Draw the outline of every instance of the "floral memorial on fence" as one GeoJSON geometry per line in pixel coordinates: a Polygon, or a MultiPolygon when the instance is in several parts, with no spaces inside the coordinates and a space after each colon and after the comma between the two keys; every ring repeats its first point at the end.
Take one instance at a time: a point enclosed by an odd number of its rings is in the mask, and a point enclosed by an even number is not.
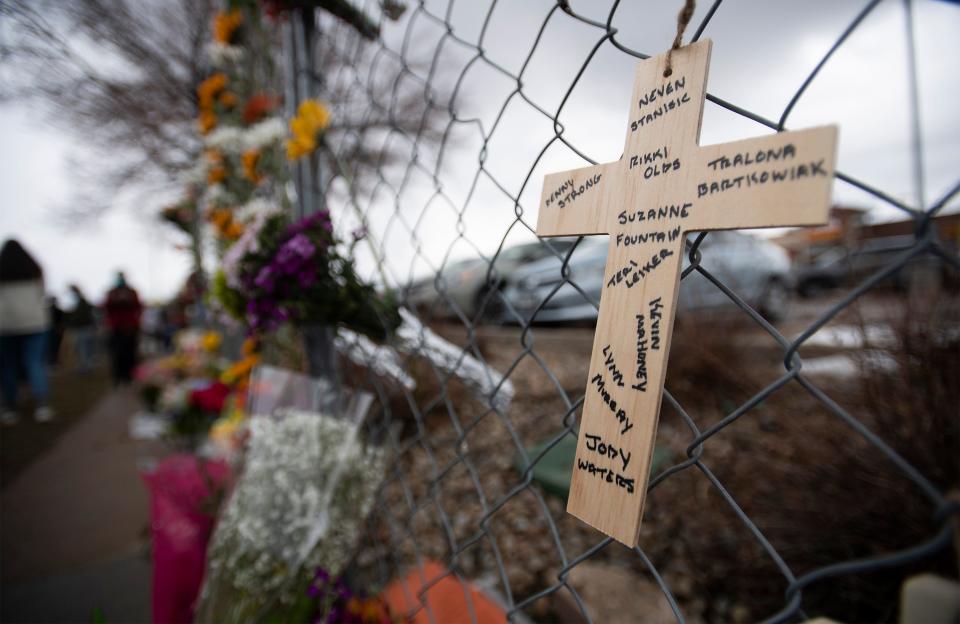
{"type": "Polygon", "coordinates": [[[499,393],[498,403],[507,407],[513,392],[509,382],[423,327],[410,312],[399,310],[391,294],[362,278],[354,265],[354,249],[367,233],[340,236],[328,210],[296,218],[291,169],[325,148],[325,132],[336,122],[324,101],[307,99],[287,108],[273,82],[275,57],[269,52],[278,22],[294,11],[312,7],[310,2],[232,2],[212,18],[212,41],[205,47],[210,72],[196,85],[197,133],[202,147],[194,167],[184,177],[183,199],[161,211],[160,218],[191,238],[198,275],[209,274],[205,301],[211,316],[205,324],[219,329],[187,329],[176,336],[174,353],[144,363],[136,374],[145,413],[138,415],[142,428],[172,451],[144,474],[152,500],[154,552],[154,621],[387,623],[403,621],[419,607],[405,599],[417,585],[406,580],[386,595],[384,587],[359,586],[349,573],[368,514],[390,463],[384,451],[363,438],[361,426],[373,398],[327,380],[316,380],[264,366],[263,348],[302,328],[331,327],[341,332],[335,346],[348,359],[409,388],[416,382],[396,373],[401,351],[418,353],[465,380],[478,394],[499,393]],[[202,268],[208,233],[215,240],[216,268],[210,272],[202,268]]]}
{"type": "MultiPolygon", "coordinates": [[[[143,363],[136,375],[145,413],[137,415],[146,438],[159,439],[171,452],[144,475],[152,500],[154,550],[154,621],[387,623],[404,621],[421,607],[406,600],[427,577],[392,588],[367,585],[349,573],[369,514],[388,468],[386,453],[364,437],[362,425],[373,398],[330,379],[313,379],[264,365],[265,353],[283,352],[293,336],[322,326],[340,333],[330,345],[353,362],[410,389],[416,382],[396,373],[401,351],[428,358],[441,370],[461,377],[476,394],[496,394],[497,405],[508,408],[513,389],[500,375],[422,326],[410,312],[399,309],[391,293],[363,278],[354,264],[354,247],[368,235],[361,230],[342,237],[327,209],[296,218],[293,169],[329,152],[325,134],[337,123],[325,102],[315,99],[284,103],[276,83],[275,55],[271,54],[279,24],[294,11],[314,10],[314,2],[231,1],[212,18],[212,39],[205,47],[207,73],[196,86],[196,132],[202,148],[183,180],[183,199],[161,211],[159,218],[190,238],[197,275],[210,275],[205,284],[206,329],[188,329],[177,334],[174,353],[143,363]],[[218,265],[211,271],[202,266],[212,248],[218,265]]],[[[347,20],[357,28],[375,29],[356,14],[347,20]]],[[[285,365],[297,368],[303,361],[286,357],[285,365]]],[[[462,596],[464,589],[455,584],[448,590],[462,596]]]]}

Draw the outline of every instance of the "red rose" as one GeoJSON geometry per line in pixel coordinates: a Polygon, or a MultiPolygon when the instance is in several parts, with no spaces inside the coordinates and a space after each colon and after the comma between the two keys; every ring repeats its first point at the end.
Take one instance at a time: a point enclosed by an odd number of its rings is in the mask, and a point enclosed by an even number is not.
{"type": "Polygon", "coordinates": [[[279,105],[279,98],[273,95],[261,92],[251,96],[246,105],[243,112],[243,120],[247,125],[251,125],[259,121],[279,105]]]}
{"type": "Polygon", "coordinates": [[[190,393],[189,400],[190,404],[207,413],[221,413],[225,402],[230,393],[230,387],[218,381],[213,383],[203,390],[195,390],[190,393]]]}

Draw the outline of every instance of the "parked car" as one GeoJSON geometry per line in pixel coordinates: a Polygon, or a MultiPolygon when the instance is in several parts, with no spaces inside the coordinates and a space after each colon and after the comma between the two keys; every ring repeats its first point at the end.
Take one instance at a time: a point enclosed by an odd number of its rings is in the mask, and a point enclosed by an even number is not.
{"type": "MultiPolygon", "coordinates": [[[[502,293],[507,305],[502,317],[505,322],[579,322],[596,321],[609,243],[602,239],[587,239],[574,252],[568,264],[569,280],[564,284],[561,275],[561,262],[554,258],[546,258],[517,270],[509,278],[502,293]]],[[[769,319],[775,321],[784,318],[788,310],[793,281],[788,255],[781,247],[760,238],[734,231],[718,231],[707,236],[700,247],[703,258],[701,265],[769,319]]],[[[696,270],[681,281],[677,312],[681,314],[694,310],[717,309],[733,306],[733,302],[696,270]]],[[[682,266],[688,266],[686,255],[682,266]]]]}
{"type": "Polygon", "coordinates": [[[430,309],[435,317],[456,316],[454,305],[469,318],[479,317],[483,319],[499,318],[502,308],[498,293],[507,278],[519,267],[548,258],[565,255],[576,242],[575,236],[539,240],[506,248],[496,258],[491,269],[489,259],[475,258],[448,263],[438,274],[412,283],[406,289],[406,300],[409,305],[423,309],[430,309]],[[437,286],[442,283],[443,296],[437,286]]]}
{"type": "MultiPolygon", "coordinates": [[[[888,266],[915,244],[915,237],[908,235],[877,238],[864,241],[852,249],[840,246],[825,250],[810,262],[796,266],[797,292],[804,297],[811,297],[838,287],[857,283],[888,266]]],[[[912,258],[900,269],[881,283],[902,291],[915,279],[933,278],[943,284],[956,287],[956,272],[938,257],[930,254],[921,254],[912,258]]]]}

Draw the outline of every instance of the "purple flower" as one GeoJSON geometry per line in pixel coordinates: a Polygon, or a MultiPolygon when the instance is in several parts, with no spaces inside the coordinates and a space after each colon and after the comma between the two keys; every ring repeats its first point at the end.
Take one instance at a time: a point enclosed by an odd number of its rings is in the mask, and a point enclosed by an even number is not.
{"type": "Polygon", "coordinates": [[[313,268],[309,266],[308,270],[301,271],[297,277],[300,287],[304,289],[309,287],[317,282],[317,275],[315,270],[309,270],[313,268]]]}
{"type": "Polygon", "coordinates": [[[271,264],[262,268],[257,275],[254,282],[257,287],[269,292],[273,290],[275,286],[275,272],[271,264]]]}
{"type": "Polygon", "coordinates": [[[285,242],[277,254],[277,262],[282,264],[296,258],[308,258],[312,257],[316,250],[314,246],[306,235],[302,233],[298,233],[285,242]]]}

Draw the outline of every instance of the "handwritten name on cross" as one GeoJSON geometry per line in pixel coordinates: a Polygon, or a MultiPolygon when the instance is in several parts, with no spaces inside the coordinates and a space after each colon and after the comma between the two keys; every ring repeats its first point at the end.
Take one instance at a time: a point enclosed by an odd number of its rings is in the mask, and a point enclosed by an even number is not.
{"type": "Polygon", "coordinates": [[[685,232],[706,230],[817,225],[827,221],[838,131],[833,125],[700,148],[699,135],[712,42],[704,40],[673,52],[672,74],[665,78],[666,54],[638,62],[623,157],[616,162],[546,175],[536,232],[543,236],[610,234],[609,250],[567,511],[631,548],[637,543],[656,432],[678,291],[685,232]]]}

